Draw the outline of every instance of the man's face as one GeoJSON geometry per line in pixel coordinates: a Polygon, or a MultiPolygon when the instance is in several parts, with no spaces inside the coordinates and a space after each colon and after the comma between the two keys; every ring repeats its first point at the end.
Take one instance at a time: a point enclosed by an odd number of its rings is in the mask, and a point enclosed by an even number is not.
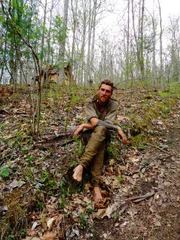
{"type": "Polygon", "coordinates": [[[98,101],[101,103],[105,103],[111,98],[112,94],[112,87],[108,85],[104,84],[102,84],[100,88],[98,90],[98,101]]]}

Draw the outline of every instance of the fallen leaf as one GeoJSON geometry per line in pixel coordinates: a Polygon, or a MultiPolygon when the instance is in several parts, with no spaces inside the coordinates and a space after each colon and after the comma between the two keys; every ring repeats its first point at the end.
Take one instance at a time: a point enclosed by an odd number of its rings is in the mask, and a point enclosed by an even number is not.
{"type": "Polygon", "coordinates": [[[38,222],[34,222],[31,229],[33,230],[39,225],[38,222]]]}
{"type": "Polygon", "coordinates": [[[116,211],[117,211],[118,204],[116,203],[113,204],[108,206],[106,210],[104,215],[103,216],[103,217],[108,216],[106,217],[111,218],[112,214],[116,211]]]}
{"type": "Polygon", "coordinates": [[[37,237],[27,237],[23,239],[21,240],[41,240],[41,238],[37,237]]]}
{"type": "Polygon", "coordinates": [[[106,209],[98,209],[98,211],[93,214],[94,218],[101,219],[105,213],[106,209]]]}
{"type": "Polygon", "coordinates": [[[55,217],[51,218],[50,217],[47,221],[47,226],[49,230],[51,230],[53,225],[54,220],[55,222],[55,217]]]}
{"type": "Polygon", "coordinates": [[[56,240],[57,233],[53,232],[48,232],[44,234],[41,238],[41,240],[56,240]]]}
{"type": "Polygon", "coordinates": [[[15,178],[10,184],[9,186],[12,188],[20,187],[24,185],[25,183],[26,182],[19,180],[21,181],[17,181],[15,178]]]}

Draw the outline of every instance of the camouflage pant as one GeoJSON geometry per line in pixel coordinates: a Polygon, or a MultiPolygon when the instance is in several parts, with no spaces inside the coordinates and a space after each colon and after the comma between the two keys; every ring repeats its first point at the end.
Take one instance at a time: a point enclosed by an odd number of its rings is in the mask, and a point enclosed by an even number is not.
{"type": "Polygon", "coordinates": [[[102,169],[104,161],[104,156],[106,144],[110,139],[110,135],[106,127],[102,126],[98,126],[93,130],[95,131],[88,130],[83,132],[82,135],[82,141],[86,146],[84,153],[81,158],[80,163],[85,169],[90,168],[91,173],[92,177],[92,182],[93,186],[99,186],[99,185],[101,181],[101,177],[102,169]]]}

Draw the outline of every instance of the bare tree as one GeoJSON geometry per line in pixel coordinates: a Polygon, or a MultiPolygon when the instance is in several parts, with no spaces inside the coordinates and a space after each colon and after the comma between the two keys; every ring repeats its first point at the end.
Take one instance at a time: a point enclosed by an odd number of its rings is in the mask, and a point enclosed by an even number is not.
{"type": "Polygon", "coordinates": [[[158,0],[159,14],[160,30],[160,42],[159,40],[160,48],[160,57],[159,55],[160,59],[160,72],[161,86],[162,90],[164,90],[164,86],[163,73],[163,44],[162,46],[163,39],[162,41],[163,31],[162,21],[161,6],[159,0],[158,0]]]}
{"type": "Polygon", "coordinates": [[[133,27],[135,42],[136,46],[137,62],[141,74],[140,77],[141,80],[144,80],[144,10],[145,0],[140,0],[139,3],[139,8],[138,25],[138,29],[136,29],[135,15],[135,11],[134,0],[131,1],[132,5],[132,17],[133,27]],[[137,34],[138,32],[138,36],[137,34]]]}
{"type": "Polygon", "coordinates": [[[1,2],[1,5],[3,13],[8,19],[9,20],[9,24],[11,24],[12,29],[13,27],[14,32],[19,39],[29,48],[32,54],[32,58],[33,57],[36,70],[37,74],[39,75],[38,82],[38,90],[37,97],[38,95],[36,108],[33,115],[33,135],[39,135],[40,116],[41,114],[41,80],[40,82],[41,68],[39,58],[37,54],[34,49],[24,36],[22,34],[19,28],[17,27],[16,22],[10,8],[6,9],[5,8],[3,4],[3,2],[1,2]]]}
{"type": "Polygon", "coordinates": [[[62,39],[61,40],[60,44],[59,53],[60,60],[62,64],[61,68],[60,66],[59,78],[59,82],[60,84],[64,77],[64,63],[66,42],[67,27],[68,21],[68,16],[69,4],[69,0],[64,0],[64,6],[63,23],[63,35],[66,36],[62,39]]]}

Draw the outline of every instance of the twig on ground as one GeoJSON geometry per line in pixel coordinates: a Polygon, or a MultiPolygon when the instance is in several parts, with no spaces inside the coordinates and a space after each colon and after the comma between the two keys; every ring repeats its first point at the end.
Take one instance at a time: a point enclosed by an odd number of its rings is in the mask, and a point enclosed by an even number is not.
{"type": "Polygon", "coordinates": [[[169,152],[168,151],[161,148],[155,145],[148,143],[146,143],[146,144],[155,148],[165,153],[169,152]]]}
{"type": "Polygon", "coordinates": [[[132,201],[136,203],[137,203],[151,197],[155,194],[155,192],[153,189],[151,192],[147,193],[144,195],[136,196],[126,199],[126,201],[132,201]]]}

